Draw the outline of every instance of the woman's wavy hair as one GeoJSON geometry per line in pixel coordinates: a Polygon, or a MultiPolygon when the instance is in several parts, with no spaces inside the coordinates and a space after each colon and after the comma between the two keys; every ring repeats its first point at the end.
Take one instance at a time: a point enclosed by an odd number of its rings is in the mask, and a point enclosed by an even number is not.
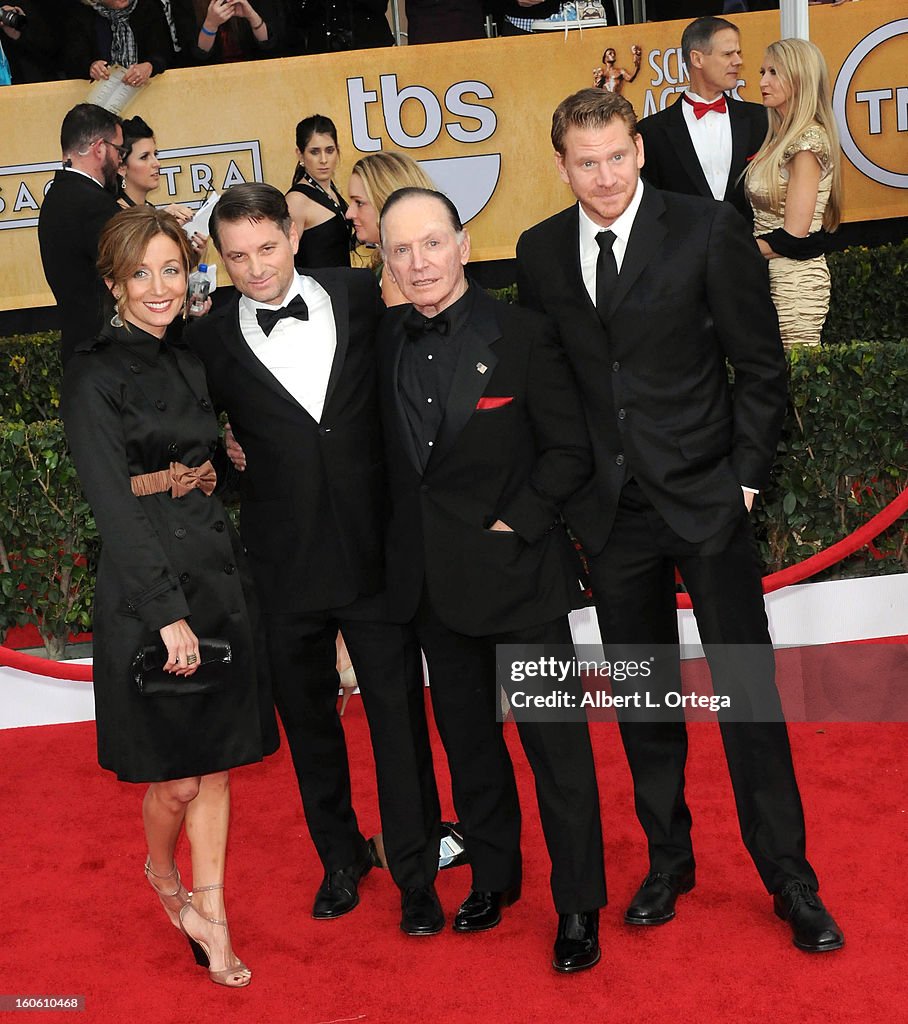
{"type": "Polygon", "coordinates": [[[99,275],[108,285],[111,291],[124,288],[129,278],[142,264],[149,244],[155,236],[164,235],[176,243],[187,280],[192,262],[192,250],[188,238],[176,219],[170,214],[149,205],[139,205],[116,213],[106,224],[99,238],[97,266],[99,275]]]}
{"type": "Polygon", "coordinates": [[[767,48],[765,60],[774,67],[779,80],[790,96],[784,116],[772,108],[768,110],[769,124],[765,140],[746,172],[746,177],[754,191],[767,192],[773,209],[779,209],[781,202],[780,170],[786,150],[814,123],[824,127],[829,140],[832,183],[830,195],[823,217],[823,227],[829,231],[835,230],[841,222],[842,196],[841,154],[838,130],[832,108],[830,83],[826,62],[816,44],[800,39],[785,39],[771,43],[767,48]]]}

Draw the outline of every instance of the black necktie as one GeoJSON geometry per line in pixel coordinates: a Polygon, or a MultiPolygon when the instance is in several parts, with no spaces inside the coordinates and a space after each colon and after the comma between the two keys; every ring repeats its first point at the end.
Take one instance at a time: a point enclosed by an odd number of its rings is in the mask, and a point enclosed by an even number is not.
{"type": "Polygon", "coordinates": [[[277,322],[284,318],[290,317],[305,321],[309,318],[308,308],[301,296],[296,295],[287,305],[275,310],[261,308],[256,311],[256,317],[260,327],[266,336],[270,334],[277,322]]]}
{"type": "Polygon", "coordinates": [[[415,342],[420,340],[428,333],[435,332],[443,336],[448,334],[450,325],[446,313],[442,312],[431,318],[425,316],[413,307],[404,318],[403,325],[410,340],[415,342]]]}
{"type": "Polygon", "coordinates": [[[604,230],[596,234],[596,240],[600,250],[597,260],[596,271],[596,307],[601,319],[607,319],[609,302],[618,279],[618,271],[613,249],[616,236],[611,230],[604,230]]]}

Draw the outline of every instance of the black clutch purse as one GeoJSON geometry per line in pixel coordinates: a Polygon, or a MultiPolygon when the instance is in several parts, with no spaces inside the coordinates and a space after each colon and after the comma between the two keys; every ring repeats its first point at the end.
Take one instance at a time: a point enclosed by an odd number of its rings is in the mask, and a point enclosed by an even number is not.
{"type": "Polygon", "coordinates": [[[147,697],[166,696],[183,696],[214,693],[225,689],[229,685],[232,662],[232,652],[229,640],[218,638],[199,638],[199,666],[192,676],[178,676],[162,669],[168,658],[166,647],[160,642],[140,647],[133,658],[131,665],[131,676],[140,694],[147,697]]]}

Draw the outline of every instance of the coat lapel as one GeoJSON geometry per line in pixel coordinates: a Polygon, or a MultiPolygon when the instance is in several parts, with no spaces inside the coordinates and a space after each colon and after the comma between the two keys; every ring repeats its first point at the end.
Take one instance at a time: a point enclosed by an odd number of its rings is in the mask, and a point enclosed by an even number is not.
{"type": "Polygon", "coordinates": [[[746,168],[748,157],[754,155],[747,152],[749,142],[750,130],[744,111],[744,104],[726,95],[732,136],[732,155],[728,178],[723,199],[730,200],[736,188],[736,168],[746,168]]]}
{"type": "Polygon", "coordinates": [[[393,312],[389,310],[387,317],[395,317],[393,325],[389,329],[389,340],[383,356],[385,363],[382,369],[381,378],[382,386],[388,389],[384,405],[394,411],[394,423],[400,443],[416,472],[421,476],[423,472],[417,451],[416,442],[411,431],[398,385],[401,354],[408,339],[403,324],[403,319],[410,306],[406,305],[393,308],[393,312]]]}
{"type": "Polygon", "coordinates": [[[666,207],[658,191],[645,184],[643,196],[632,227],[618,279],[609,302],[609,314],[610,318],[628,293],[646,266],[659,255],[660,248],[667,231],[660,219],[666,207]]]}
{"type": "Polygon", "coordinates": [[[474,284],[476,292],[470,317],[464,326],[460,354],[445,408],[445,414],[427,471],[450,451],[464,427],[476,410],[477,403],[487,386],[498,360],[490,345],[502,335],[495,317],[491,300],[474,284]]]}
{"type": "Polygon", "coordinates": [[[682,104],[684,98],[679,98],[669,109],[669,115],[666,119],[666,133],[670,140],[679,162],[697,189],[699,194],[709,198],[714,198],[698,158],[684,119],[682,104]]]}
{"type": "Polygon", "coordinates": [[[328,408],[345,363],[350,337],[350,318],[349,295],[345,286],[334,281],[323,280],[313,273],[312,278],[328,293],[331,300],[336,330],[336,349],[327,385],[324,408],[328,408]]]}

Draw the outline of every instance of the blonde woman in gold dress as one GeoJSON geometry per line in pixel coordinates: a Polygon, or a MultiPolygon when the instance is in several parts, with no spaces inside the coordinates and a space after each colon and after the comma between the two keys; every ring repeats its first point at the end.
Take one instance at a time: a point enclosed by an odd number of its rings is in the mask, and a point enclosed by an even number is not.
{"type": "Polygon", "coordinates": [[[771,288],[785,345],[818,344],[829,306],[830,280],[825,257],[829,233],[837,229],[841,219],[841,164],[838,132],[832,111],[828,71],[821,51],[812,43],[799,39],[785,39],[770,44],[764,56],[760,82],[761,94],[770,119],[767,137],[745,173],[745,190],[755,213],[754,230],[758,246],[768,261],[771,288]]]}

